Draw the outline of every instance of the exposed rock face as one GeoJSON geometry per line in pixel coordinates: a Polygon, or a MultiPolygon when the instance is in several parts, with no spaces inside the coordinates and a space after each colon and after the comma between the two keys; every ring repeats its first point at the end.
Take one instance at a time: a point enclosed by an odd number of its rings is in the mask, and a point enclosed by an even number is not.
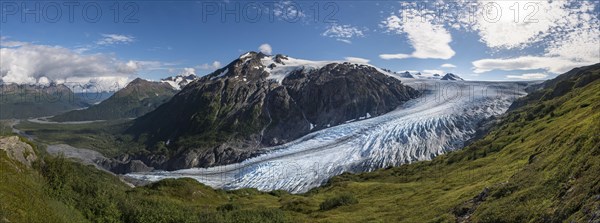
{"type": "Polygon", "coordinates": [[[37,157],[32,147],[28,144],[22,141],[16,136],[9,136],[11,137],[0,138],[0,149],[6,152],[7,156],[11,159],[19,162],[28,167],[32,166],[33,162],[37,160],[37,157]]]}
{"type": "Polygon", "coordinates": [[[417,91],[401,84],[399,80],[382,73],[372,66],[347,63],[324,63],[299,60],[280,55],[272,57],[259,53],[249,52],[225,67],[189,84],[168,102],[139,119],[126,131],[151,147],[166,144],[171,152],[171,159],[159,167],[165,169],[175,169],[195,167],[204,167],[239,162],[260,152],[260,148],[282,144],[298,138],[312,131],[344,123],[348,121],[382,114],[391,111],[404,102],[419,95],[417,91]]]}
{"type": "Polygon", "coordinates": [[[381,115],[394,109],[405,101],[417,95],[417,91],[403,85],[395,78],[381,74],[371,66],[344,63],[342,64],[329,64],[319,69],[306,72],[302,71],[293,72],[283,81],[282,86],[278,87],[276,94],[290,95],[282,104],[274,104],[268,107],[277,110],[288,105],[289,109],[282,110],[286,113],[271,112],[271,117],[279,123],[272,127],[278,127],[282,130],[269,128],[265,135],[267,139],[273,138],[278,139],[282,143],[296,138],[309,132],[312,123],[315,130],[341,124],[349,120],[357,119],[361,117],[381,115]],[[292,133],[296,133],[296,135],[285,136],[292,133]],[[293,127],[297,131],[289,131],[293,127]]]}
{"type": "Polygon", "coordinates": [[[110,169],[113,172],[119,174],[129,173],[134,172],[148,172],[154,170],[154,168],[150,167],[148,167],[145,163],[140,160],[133,160],[123,163],[119,163],[114,167],[110,169]]]}

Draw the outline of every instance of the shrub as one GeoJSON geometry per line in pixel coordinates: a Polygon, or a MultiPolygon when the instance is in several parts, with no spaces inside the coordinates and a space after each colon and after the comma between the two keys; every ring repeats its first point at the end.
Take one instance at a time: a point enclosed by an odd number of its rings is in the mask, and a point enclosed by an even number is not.
{"type": "Polygon", "coordinates": [[[347,193],[330,198],[326,199],[323,203],[320,204],[320,210],[324,211],[329,210],[342,206],[350,205],[358,203],[358,201],[354,196],[354,195],[347,193]]]}
{"type": "Polygon", "coordinates": [[[267,209],[263,210],[240,210],[236,211],[228,212],[224,215],[225,221],[223,222],[230,222],[232,223],[236,222],[255,223],[265,223],[269,222],[278,223],[289,222],[284,212],[280,210],[276,209],[267,209]]]}
{"type": "Polygon", "coordinates": [[[232,211],[237,210],[239,210],[241,208],[239,204],[232,203],[228,203],[217,207],[217,211],[224,212],[232,211]]]}
{"type": "Polygon", "coordinates": [[[311,206],[310,201],[308,198],[302,197],[294,197],[289,199],[285,199],[281,201],[282,205],[281,209],[291,211],[302,213],[306,214],[311,212],[312,210],[311,206]]]}

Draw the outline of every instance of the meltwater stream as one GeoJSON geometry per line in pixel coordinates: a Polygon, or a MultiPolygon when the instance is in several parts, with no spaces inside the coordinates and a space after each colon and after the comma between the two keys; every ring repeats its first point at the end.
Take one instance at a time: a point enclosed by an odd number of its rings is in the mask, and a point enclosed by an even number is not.
{"type": "Polygon", "coordinates": [[[305,192],[324,183],[330,178],[345,172],[362,172],[390,166],[395,166],[416,161],[428,160],[436,156],[462,147],[464,142],[472,137],[478,124],[482,119],[504,113],[515,99],[524,95],[523,86],[517,83],[503,82],[461,82],[430,80],[401,79],[407,84],[423,92],[422,96],[406,103],[397,109],[384,115],[328,128],[307,135],[289,143],[271,148],[264,154],[236,164],[207,168],[196,168],[173,171],[160,171],[128,174],[129,177],[143,180],[156,181],[167,178],[190,177],[212,187],[225,189],[254,188],[265,191],[284,190],[294,193],[305,192]]]}

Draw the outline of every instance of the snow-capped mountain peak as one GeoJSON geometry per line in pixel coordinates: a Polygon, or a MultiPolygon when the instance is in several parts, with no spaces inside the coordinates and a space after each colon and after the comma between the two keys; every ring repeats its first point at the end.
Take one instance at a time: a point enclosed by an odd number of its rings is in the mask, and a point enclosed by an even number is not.
{"type": "Polygon", "coordinates": [[[440,80],[462,80],[460,81],[465,80],[463,79],[457,75],[456,75],[452,73],[448,73],[440,80]]]}
{"type": "Polygon", "coordinates": [[[313,61],[293,58],[283,55],[279,54],[274,56],[266,56],[261,59],[261,63],[265,66],[264,70],[269,73],[268,79],[273,79],[280,83],[287,77],[287,75],[297,70],[307,70],[319,69],[323,67],[328,64],[337,63],[337,61],[313,61]]]}
{"type": "Polygon", "coordinates": [[[181,74],[162,79],[161,78],[161,82],[166,83],[167,83],[177,90],[180,90],[189,83],[199,78],[193,73],[184,73],[186,74],[181,74]]]}
{"type": "Polygon", "coordinates": [[[414,76],[408,71],[404,71],[406,72],[399,73],[399,76],[403,78],[414,78],[414,76]]]}
{"type": "MultiPolygon", "coordinates": [[[[309,72],[321,69],[331,64],[336,64],[354,67],[351,69],[371,69],[373,68],[379,72],[388,76],[395,77],[411,78],[413,76],[404,76],[392,71],[374,66],[370,64],[353,61],[339,60],[329,60],[317,61],[294,58],[283,54],[269,55],[259,52],[250,51],[239,56],[240,57],[229,65],[221,69],[210,75],[211,79],[224,78],[234,78],[241,77],[241,74],[235,72],[230,74],[228,72],[241,69],[258,70],[266,72],[266,79],[273,80],[281,84],[286,77],[296,71],[309,72]]],[[[250,80],[251,75],[244,79],[250,80]]]]}

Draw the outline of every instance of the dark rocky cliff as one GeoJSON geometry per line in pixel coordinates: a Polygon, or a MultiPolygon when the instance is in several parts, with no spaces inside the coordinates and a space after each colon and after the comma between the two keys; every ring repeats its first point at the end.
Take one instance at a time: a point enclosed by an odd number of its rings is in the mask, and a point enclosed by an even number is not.
{"type": "Polygon", "coordinates": [[[372,66],[347,63],[329,63],[319,67],[299,66],[289,66],[293,61],[285,56],[279,55],[271,57],[260,53],[250,52],[222,68],[189,84],[170,100],[153,111],[137,119],[127,132],[133,135],[138,141],[146,144],[150,151],[159,151],[163,148],[164,157],[168,158],[155,167],[165,169],[175,169],[195,167],[204,167],[239,162],[260,152],[260,148],[286,143],[317,130],[345,123],[350,120],[355,120],[386,113],[419,94],[416,90],[402,84],[398,79],[385,75],[372,66]],[[272,78],[274,67],[290,69],[280,83],[272,78]]]}

